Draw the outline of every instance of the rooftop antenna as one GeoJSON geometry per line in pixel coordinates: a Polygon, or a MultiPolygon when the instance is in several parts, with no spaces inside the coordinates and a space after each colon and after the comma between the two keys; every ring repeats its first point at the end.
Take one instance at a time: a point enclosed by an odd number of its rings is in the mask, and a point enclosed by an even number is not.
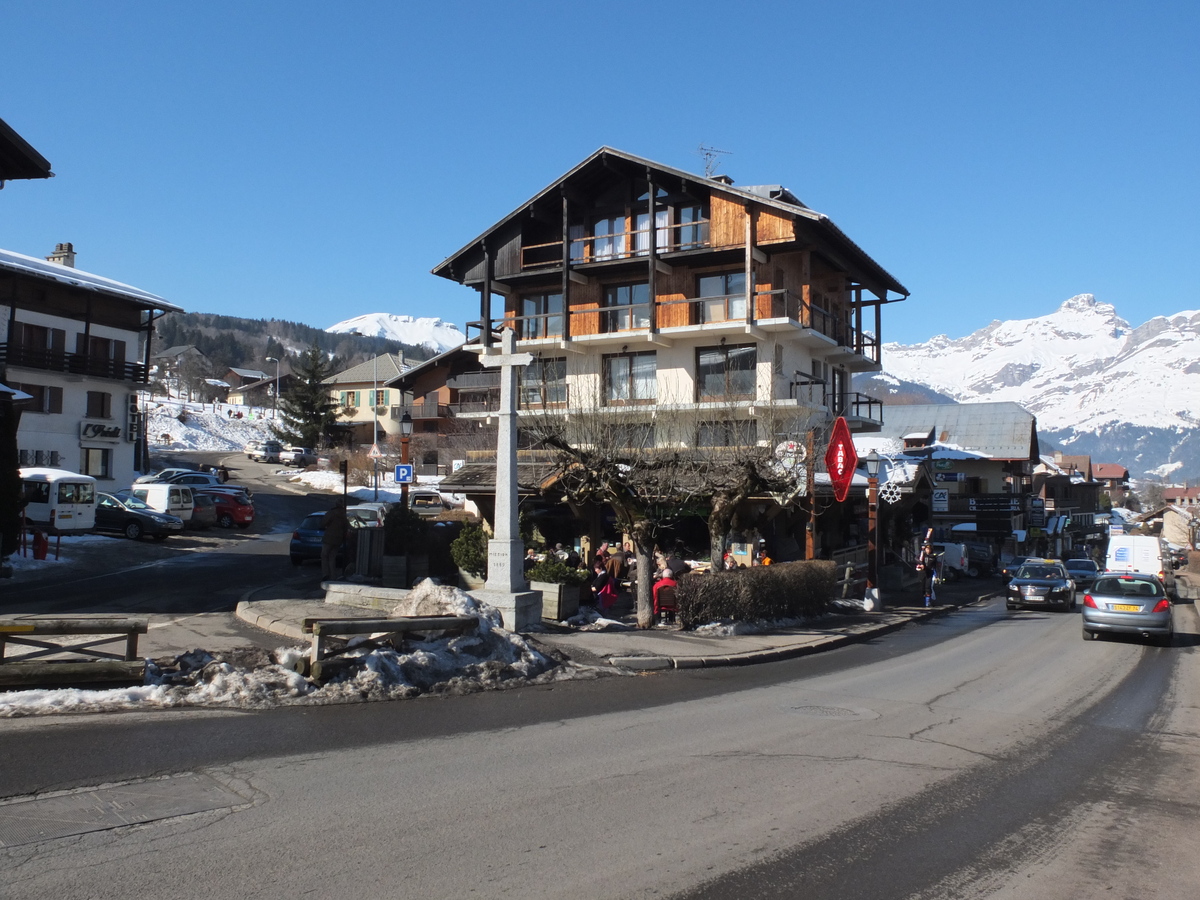
{"type": "Polygon", "coordinates": [[[698,154],[704,159],[704,178],[711,178],[715,175],[721,163],[720,156],[733,154],[732,152],[718,149],[700,144],[698,147],[698,154]]]}

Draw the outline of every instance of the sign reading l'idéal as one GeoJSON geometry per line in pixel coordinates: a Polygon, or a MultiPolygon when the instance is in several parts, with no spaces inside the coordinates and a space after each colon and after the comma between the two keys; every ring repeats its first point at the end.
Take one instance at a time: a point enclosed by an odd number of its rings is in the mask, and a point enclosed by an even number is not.
{"type": "Polygon", "coordinates": [[[120,441],[122,434],[121,426],[97,422],[81,422],[80,427],[80,440],[97,440],[120,441]]]}
{"type": "Polygon", "coordinates": [[[838,417],[834,423],[828,448],[825,455],[825,462],[834,492],[835,499],[839,502],[844,502],[848,494],[855,470],[858,464],[858,458],[849,429],[844,417],[838,417]]]}

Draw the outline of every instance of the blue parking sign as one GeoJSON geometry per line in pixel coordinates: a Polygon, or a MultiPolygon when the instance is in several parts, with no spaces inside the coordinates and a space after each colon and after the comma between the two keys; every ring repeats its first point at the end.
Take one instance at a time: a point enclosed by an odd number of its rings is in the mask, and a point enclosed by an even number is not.
{"type": "Polygon", "coordinates": [[[400,464],[395,466],[395,482],[399,484],[410,484],[414,482],[413,464],[400,464]]]}

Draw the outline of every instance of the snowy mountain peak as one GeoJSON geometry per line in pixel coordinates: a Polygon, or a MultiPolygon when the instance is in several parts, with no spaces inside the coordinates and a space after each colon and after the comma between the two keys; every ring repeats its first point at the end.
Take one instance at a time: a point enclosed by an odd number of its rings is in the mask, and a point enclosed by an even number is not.
{"type": "MultiPolygon", "coordinates": [[[[1112,434],[1117,429],[1165,430],[1180,435],[1194,433],[1200,416],[1200,313],[1188,312],[1156,317],[1133,329],[1111,304],[1100,302],[1092,294],[1079,294],[1063,302],[1052,314],[1034,318],[993,323],[959,340],[940,335],[918,345],[884,344],[883,371],[893,379],[931,389],[960,402],[1014,401],[1037,415],[1039,430],[1061,433],[1068,444],[1075,436],[1112,434]]],[[[1126,465],[1149,461],[1128,459],[1126,465]]]]}
{"type": "Polygon", "coordinates": [[[357,332],[365,336],[385,338],[413,346],[425,346],[440,353],[463,344],[466,338],[456,325],[435,317],[420,317],[383,313],[371,313],[342,321],[325,329],[331,333],[346,333],[357,332]]]}

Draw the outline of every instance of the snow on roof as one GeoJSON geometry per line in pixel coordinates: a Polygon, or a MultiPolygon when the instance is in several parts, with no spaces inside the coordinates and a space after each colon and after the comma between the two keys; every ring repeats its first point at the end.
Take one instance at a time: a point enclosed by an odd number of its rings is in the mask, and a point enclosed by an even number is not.
{"type": "Polygon", "coordinates": [[[229,371],[234,373],[243,378],[253,378],[257,380],[267,379],[267,373],[257,370],[242,368],[230,367],[229,371]]]}
{"type": "Polygon", "coordinates": [[[32,396],[15,388],[10,387],[0,382],[0,393],[11,394],[10,400],[19,401],[32,399],[32,396]]]}
{"type": "Polygon", "coordinates": [[[48,279],[132,301],[145,308],[176,312],[183,312],[182,308],[166,301],[161,297],[134,287],[92,273],[7,250],[0,249],[0,268],[48,279]]]}

